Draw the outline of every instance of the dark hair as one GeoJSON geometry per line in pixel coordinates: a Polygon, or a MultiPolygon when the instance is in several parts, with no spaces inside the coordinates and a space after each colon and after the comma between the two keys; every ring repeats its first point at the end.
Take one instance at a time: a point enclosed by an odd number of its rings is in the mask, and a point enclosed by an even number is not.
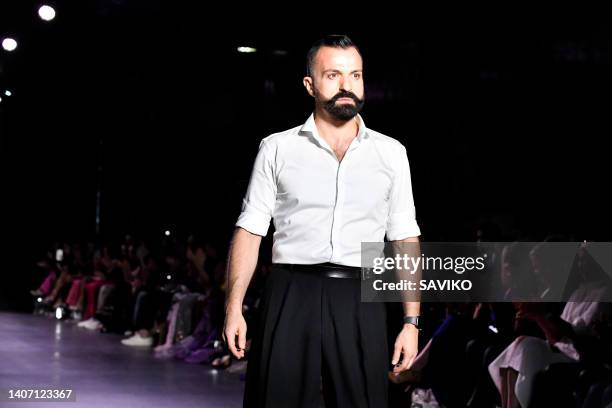
{"type": "Polygon", "coordinates": [[[356,45],[348,36],[344,35],[328,35],[323,38],[317,41],[312,45],[307,54],[307,63],[306,72],[307,76],[312,76],[312,67],[314,64],[314,60],[317,53],[320,48],[325,46],[330,47],[347,49],[348,48],[354,47],[361,56],[361,53],[356,45]]]}

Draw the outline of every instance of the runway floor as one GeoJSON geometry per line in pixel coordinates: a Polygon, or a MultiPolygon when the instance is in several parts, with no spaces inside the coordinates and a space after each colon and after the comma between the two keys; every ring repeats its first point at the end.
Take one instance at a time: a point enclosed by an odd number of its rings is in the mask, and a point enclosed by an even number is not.
{"type": "Polygon", "coordinates": [[[180,361],[154,359],[152,349],[142,349],[121,345],[121,335],[94,332],[79,328],[71,321],[58,321],[49,317],[15,313],[0,312],[0,391],[12,388],[54,388],[73,389],[76,395],[76,402],[44,402],[14,402],[0,401],[0,407],[87,407],[137,408],[170,407],[241,407],[244,384],[237,375],[203,365],[192,365],[180,361]]]}

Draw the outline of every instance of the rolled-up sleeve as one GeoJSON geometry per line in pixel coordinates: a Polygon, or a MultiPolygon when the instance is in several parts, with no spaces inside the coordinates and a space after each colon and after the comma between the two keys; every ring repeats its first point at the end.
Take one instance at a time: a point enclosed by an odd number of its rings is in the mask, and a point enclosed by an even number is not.
{"type": "Polygon", "coordinates": [[[387,240],[392,241],[401,240],[410,237],[420,236],[420,229],[417,223],[413,196],[409,163],[404,145],[399,145],[399,154],[394,162],[394,166],[396,171],[389,199],[389,212],[387,221],[386,232],[387,240]]]}
{"type": "Polygon", "coordinates": [[[241,212],[235,225],[257,235],[264,236],[267,234],[272,216],[276,197],[276,186],[274,174],[274,156],[273,147],[263,139],[260,144],[258,153],[255,160],[252,172],[246,194],[243,200],[241,212]]]}

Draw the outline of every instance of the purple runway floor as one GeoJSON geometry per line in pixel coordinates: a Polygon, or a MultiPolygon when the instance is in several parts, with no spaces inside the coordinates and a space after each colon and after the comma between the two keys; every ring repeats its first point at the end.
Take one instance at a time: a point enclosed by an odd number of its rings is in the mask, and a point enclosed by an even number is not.
{"type": "Polygon", "coordinates": [[[0,401],[0,407],[74,407],[148,408],[159,407],[221,407],[226,408],[241,407],[244,385],[237,374],[232,374],[203,365],[192,365],[180,361],[154,359],[152,349],[139,349],[122,345],[119,341],[124,337],[113,334],[103,334],[76,327],[76,322],[60,321],[47,317],[24,314],[0,312],[0,389],[32,387],[71,388],[76,394],[76,402],[53,403],[49,402],[12,402],[0,401]]]}

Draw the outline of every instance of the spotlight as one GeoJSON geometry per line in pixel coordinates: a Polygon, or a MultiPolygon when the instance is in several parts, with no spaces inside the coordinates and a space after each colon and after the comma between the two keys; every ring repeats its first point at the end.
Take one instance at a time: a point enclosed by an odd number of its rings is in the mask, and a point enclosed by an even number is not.
{"type": "Polygon", "coordinates": [[[42,297],[38,297],[37,300],[38,303],[41,303],[43,301],[42,297]]]}
{"type": "Polygon", "coordinates": [[[237,51],[241,53],[253,53],[257,51],[256,48],[244,46],[239,46],[241,47],[237,47],[237,51]]]}
{"type": "Polygon", "coordinates": [[[2,42],[2,46],[4,49],[5,50],[10,52],[11,51],[15,50],[17,47],[17,41],[12,38],[4,38],[2,42]]]}
{"type": "Polygon", "coordinates": [[[50,21],[54,19],[56,13],[53,7],[46,5],[44,5],[39,8],[38,13],[41,19],[45,21],[50,21]]]}
{"type": "Polygon", "coordinates": [[[164,234],[166,235],[164,236],[170,236],[171,234],[170,230],[166,230],[164,234]]]}
{"type": "Polygon", "coordinates": [[[167,275],[167,280],[171,280],[172,276],[171,278],[171,275],[167,275]]]}
{"type": "Polygon", "coordinates": [[[61,307],[57,307],[56,310],[55,315],[56,319],[61,320],[63,316],[63,308],[61,307]]]}
{"type": "Polygon", "coordinates": [[[12,92],[8,90],[5,91],[5,96],[7,96],[7,97],[12,95],[12,92]]]}
{"type": "Polygon", "coordinates": [[[0,102],[2,102],[2,98],[0,96],[0,102]]]}

